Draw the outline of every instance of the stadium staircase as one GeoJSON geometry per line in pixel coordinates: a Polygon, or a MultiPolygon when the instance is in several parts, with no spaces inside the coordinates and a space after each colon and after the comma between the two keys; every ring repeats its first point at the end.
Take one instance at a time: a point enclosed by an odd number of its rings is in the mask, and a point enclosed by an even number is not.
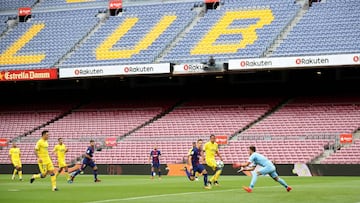
{"type": "Polygon", "coordinates": [[[309,5],[307,0],[298,0],[297,3],[299,3],[301,6],[302,4],[301,9],[299,9],[296,15],[278,36],[274,41],[269,47],[264,54],[264,57],[271,57],[271,56],[273,52],[281,43],[288,35],[289,33],[293,28],[300,20],[307,11],[309,9],[309,5]]]}
{"type": "Polygon", "coordinates": [[[59,60],[55,65],[56,67],[58,66],[62,66],[62,62],[68,59],[71,54],[73,53],[80,47],[84,44],[84,42],[88,40],[104,23],[105,25],[106,20],[108,20],[109,14],[110,13],[104,12],[99,12],[97,15],[98,18],[100,19],[97,25],[94,26],[93,29],[91,29],[87,35],[86,35],[80,40],[76,44],[73,48],[69,51],[61,58],[59,60]]]}
{"type": "Polygon", "coordinates": [[[230,136],[229,139],[230,140],[241,140],[241,133],[245,131],[258,122],[265,118],[269,116],[274,112],[281,108],[286,104],[290,102],[292,100],[289,98],[285,98],[275,106],[263,115],[261,116],[257,119],[252,122],[248,125],[241,129],[236,133],[235,134],[230,136]]]}
{"type": "Polygon", "coordinates": [[[178,35],[174,41],[160,54],[158,58],[155,59],[155,62],[158,63],[162,61],[164,56],[168,54],[177,44],[180,40],[182,40],[187,33],[195,26],[204,15],[205,11],[205,6],[201,6],[199,7],[195,7],[194,9],[197,13],[197,15],[193,21],[181,32],[178,35]]]}

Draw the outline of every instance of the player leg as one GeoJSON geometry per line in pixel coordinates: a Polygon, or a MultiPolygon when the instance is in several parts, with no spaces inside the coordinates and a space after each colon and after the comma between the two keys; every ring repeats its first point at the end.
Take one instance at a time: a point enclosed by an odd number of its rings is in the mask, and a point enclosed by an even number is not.
{"type": "Polygon", "coordinates": [[[47,175],[47,167],[44,163],[43,165],[43,162],[38,162],[38,165],[40,172],[39,174],[35,174],[31,177],[30,182],[31,183],[32,183],[36,180],[34,179],[45,178],[47,175]]]}
{"type": "Polygon", "coordinates": [[[155,170],[154,164],[151,164],[151,179],[153,179],[155,175],[156,175],[154,170],[155,170]]]}
{"type": "Polygon", "coordinates": [[[97,169],[98,169],[95,163],[93,161],[94,165],[93,169],[94,177],[94,182],[100,182],[102,181],[97,178],[97,169]]]}
{"type": "Polygon", "coordinates": [[[218,180],[222,172],[222,168],[220,168],[216,167],[216,171],[214,177],[214,185],[219,185],[218,180]]]}
{"type": "Polygon", "coordinates": [[[59,168],[56,174],[56,177],[58,177],[58,175],[62,172],[63,168],[63,167],[60,166],[60,163],[59,166],[59,168]]]}
{"type": "Polygon", "coordinates": [[[273,166],[266,166],[258,171],[251,171],[252,176],[251,180],[250,185],[249,187],[244,187],[242,188],[248,192],[252,192],[253,189],[257,181],[259,175],[264,175],[269,174],[275,170],[275,167],[273,166]]]}
{"type": "Polygon", "coordinates": [[[12,178],[10,179],[15,180],[15,177],[18,172],[17,168],[18,168],[16,163],[13,163],[14,168],[12,178]]]}
{"type": "MultiPolygon", "coordinates": [[[[215,179],[217,182],[216,176],[218,179],[219,173],[217,176],[218,171],[216,165],[216,160],[214,159],[212,160],[206,160],[206,164],[214,171],[215,171],[214,175],[212,176],[208,182],[211,184],[215,183],[215,179]]],[[[221,171],[220,172],[221,174],[221,171]]]]}
{"type": "Polygon", "coordinates": [[[207,171],[203,165],[201,164],[199,165],[198,166],[196,171],[202,174],[203,176],[204,188],[207,189],[211,189],[211,184],[208,183],[208,175],[207,171]]]}
{"type": "Polygon", "coordinates": [[[71,174],[70,179],[71,180],[70,182],[71,184],[74,180],[74,178],[84,170],[85,170],[85,169],[87,166],[87,164],[83,162],[79,169],[78,169],[71,174]]]}
{"type": "Polygon", "coordinates": [[[186,166],[184,166],[184,170],[187,176],[190,181],[194,181],[195,177],[194,179],[194,170],[192,169],[188,171],[186,166]]]}
{"type": "Polygon", "coordinates": [[[160,164],[157,164],[158,176],[159,179],[161,179],[161,169],[160,164]]]}
{"type": "Polygon", "coordinates": [[[48,162],[46,167],[47,167],[48,174],[50,175],[51,183],[52,187],[52,191],[58,191],[56,184],[56,180],[55,169],[52,162],[48,162]]]}
{"type": "Polygon", "coordinates": [[[273,172],[269,174],[273,179],[279,183],[284,187],[285,187],[285,188],[289,193],[291,189],[292,191],[292,187],[289,186],[283,179],[279,177],[276,171],[273,172]]]}
{"type": "Polygon", "coordinates": [[[23,181],[22,176],[22,165],[21,162],[18,166],[17,170],[18,172],[19,180],[22,181],[23,181]]]}
{"type": "Polygon", "coordinates": [[[70,183],[71,179],[70,181],[70,176],[68,172],[68,167],[69,166],[65,165],[64,170],[65,176],[68,183],[70,183]]]}

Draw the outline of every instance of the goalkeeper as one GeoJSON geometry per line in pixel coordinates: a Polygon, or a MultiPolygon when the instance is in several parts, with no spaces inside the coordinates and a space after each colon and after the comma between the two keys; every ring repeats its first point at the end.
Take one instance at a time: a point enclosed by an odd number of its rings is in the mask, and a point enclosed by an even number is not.
{"type": "Polygon", "coordinates": [[[249,187],[243,186],[244,190],[250,193],[253,189],[257,180],[258,176],[263,175],[267,175],[271,176],[274,180],[281,184],[288,192],[293,189],[283,180],[283,179],[278,176],[275,165],[267,158],[263,155],[259,153],[256,152],[256,147],[254,146],[250,146],[249,149],[249,154],[250,156],[248,161],[244,163],[240,163],[234,164],[234,168],[238,168],[240,167],[242,168],[238,171],[243,171],[247,170],[251,171],[252,177],[249,187]],[[259,165],[263,167],[258,171],[254,170],[256,165],[259,165]]]}

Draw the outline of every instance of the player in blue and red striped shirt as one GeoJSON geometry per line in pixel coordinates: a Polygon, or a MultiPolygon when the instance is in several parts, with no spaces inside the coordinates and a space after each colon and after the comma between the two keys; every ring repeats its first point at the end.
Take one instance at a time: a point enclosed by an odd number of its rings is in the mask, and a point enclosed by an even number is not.
{"type": "Polygon", "coordinates": [[[209,184],[208,183],[208,174],[206,169],[202,163],[204,158],[203,153],[202,146],[203,142],[202,139],[198,139],[196,143],[196,147],[194,147],[188,156],[188,164],[190,165],[190,169],[189,172],[185,166],[184,168],[185,172],[190,181],[196,180],[195,179],[195,173],[198,172],[198,173],[203,175],[204,184],[204,188],[207,189],[211,189],[211,185],[209,184]]]}
{"type": "Polygon", "coordinates": [[[151,165],[151,178],[153,179],[156,174],[155,169],[157,169],[158,173],[159,179],[161,179],[161,175],[160,162],[160,158],[161,154],[160,150],[157,149],[157,146],[154,146],[154,149],[150,151],[149,161],[151,165]]]}
{"type": "Polygon", "coordinates": [[[87,148],[84,159],[83,159],[81,167],[77,170],[71,174],[71,181],[68,183],[72,183],[74,180],[75,176],[83,172],[86,167],[89,166],[93,169],[94,178],[94,182],[100,182],[101,180],[97,178],[98,173],[97,172],[98,169],[93,158],[93,154],[95,150],[95,142],[94,140],[90,140],[90,146],[87,148]]]}

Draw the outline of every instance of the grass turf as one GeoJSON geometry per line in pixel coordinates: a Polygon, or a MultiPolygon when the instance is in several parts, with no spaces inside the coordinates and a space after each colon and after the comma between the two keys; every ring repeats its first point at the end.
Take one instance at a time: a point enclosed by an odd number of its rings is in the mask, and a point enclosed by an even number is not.
{"type": "Polygon", "coordinates": [[[221,185],[216,187],[214,185],[211,190],[204,190],[202,177],[199,177],[199,181],[190,182],[186,177],[169,177],[165,176],[160,180],[157,179],[151,180],[149,176],[133,175],[135,176],[125,175],[98,175],[102,182],[94,184],[92,175],[81,175],[77,176],[73,184],[68,184],[63,176],[58,177],[57,184],[59,191],[55,192],[51,192],[50,177],[43,179],[38,179],[32,184],[29,183],[30,175],[24,175],[24,181],[15,180],[11,181],[11,175],[2,174],[0,177],[0,202],[23,203],[40,203],[45,202],[49,203],[66,202],[102,203],[115,202],[171,203],[184,202],[190,203],[213,202],[224,202],[228,203],[233,202],[250,202],[254,203],[258,202],[271,203],[301,202],[332,203],[360,203],[360,177],[282,177],[287,183],[293,187],[292,191],[288,192],[279,184],[268,177],[259,177],[253,193],[246,193],[242,188],[243,185],[247,187],[250,181],[250,177],[242,176],[221,176],[219,180],[221,185]]]}

